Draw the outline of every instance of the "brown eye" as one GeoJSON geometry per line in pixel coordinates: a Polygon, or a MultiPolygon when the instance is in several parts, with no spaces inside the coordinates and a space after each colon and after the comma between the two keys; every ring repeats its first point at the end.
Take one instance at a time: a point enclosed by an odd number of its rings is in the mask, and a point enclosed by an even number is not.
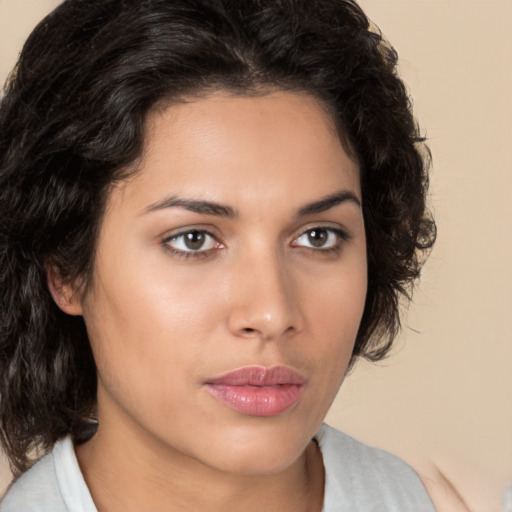
{"type": "Polygon", "coordinates": [[[328,227],[320,227],[322,226],[309,229],[305,231],[291,243],[295,247],[303,247],[312,249],[325,250],[340,248],[342,242],[350,239],[349,234],[340,229],[328,227]]]}
{"type": "Polygon", "coordinates": [[[184,239],[184,243],[188,250],[200,250],[205,242],[205,235],[203,232],[195,231],[193,232],[187,233],[183,235],[184,239]]]}
{"type": "Polygon", "coordinates": [[[329,237],[329,233],[327,229],[321,228],[310,230],[307,234],[308,240],[311,246],[318,248],[323,247],[327,242],[329,237]]]}
{"type": "Polygon", "coordinates": [[[175,250],[183,252],[198,252],[207,251],[214,248],[217,244],[217,242],[213,236],[206,231],[194,230],[183,232],[169,238],[165,243],[175,250]]]}

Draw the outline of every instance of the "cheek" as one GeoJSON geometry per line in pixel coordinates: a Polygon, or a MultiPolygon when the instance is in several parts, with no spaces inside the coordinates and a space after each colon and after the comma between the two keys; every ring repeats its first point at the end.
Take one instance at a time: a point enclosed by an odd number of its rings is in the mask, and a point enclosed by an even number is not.
{"type": "Polygon", "coordinates": [[[367,273],[365,259],[363,258],[354,264],[338,272],[334,271],[324,278],[322,283],[310,287],[310,316],[317,325],[330,333],[331,337],[339,337],[344,338],[357,331],[362,315],[366,298],[367,288],[367,273]]]}
{"type": "Polygon", "coordinates": [[[111,265],[105,266],[98,275],[94,285],[84,304],[84,315],[100,376],[105,379],[119,374],[120,379],[126,371],[130,377],[127,382],[147,383],[156,375],[165,380],[169,375],[194,370],[194,360],[200,367],[200,357],[207,342],[206,335],[216,328],[214,324],[223,315],[204,276],[183,272],[174,272],[172,276],[163,265],[148,265],[134,269],[111,265]]]}
{"type": "Polygon", "coordinates": [[[346,267],[338,272],[333,272],[323,280],[323,285],[310,286],[307,301],[307,314],[309,327],[314,333],[316,351],[315,358],[322,359],[321,363],[325,369],[325,373],[336,382],[341,382],[351,357],[364,308],[367,290],[367,271],[364,253],[361,257],[354,260],[354,264],[346,267]]]}

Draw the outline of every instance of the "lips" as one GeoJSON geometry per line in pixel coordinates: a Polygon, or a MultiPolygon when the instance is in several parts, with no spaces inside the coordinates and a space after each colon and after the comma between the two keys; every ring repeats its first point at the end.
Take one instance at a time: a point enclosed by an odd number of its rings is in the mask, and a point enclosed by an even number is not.
{"type": "Polygon", "coordinates": [[[218,377],[208,380],[205,384],[206,389],[210,394],[224,405],[242,414],[253,416],[274,416],[285,412],[293,407],[300,399],[304,391],[305,379],[302,375],[284,366],[267,367],[251,366],[228,372],[218,377]]]}

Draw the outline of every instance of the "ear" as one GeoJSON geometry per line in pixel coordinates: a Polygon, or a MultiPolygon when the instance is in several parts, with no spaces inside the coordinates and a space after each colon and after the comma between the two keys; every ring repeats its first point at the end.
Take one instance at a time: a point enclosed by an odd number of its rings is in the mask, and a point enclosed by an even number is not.
{"type": "Polygon", "coordinates": [[[60,270],[54,263],[49,262],[44,266],[46,267],[47,281],[49,290],[55,302],[60,309],[67,314],[76,316],[82,314],[82,304],[80,295],[78,292],[78,287],[75,283],[71,283],[63,280],[60,270]]]}

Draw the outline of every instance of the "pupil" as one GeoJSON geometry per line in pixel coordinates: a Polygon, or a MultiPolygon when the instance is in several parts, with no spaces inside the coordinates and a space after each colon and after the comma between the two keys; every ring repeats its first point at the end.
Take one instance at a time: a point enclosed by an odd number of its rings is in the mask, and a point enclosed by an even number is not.
{"type": "Polygon", "coordinates": [[[310,244],[315,247],[320,247],[324,245],[327,239],[328,235],[326,230],[324,229],[317,229],[309,232],[308,236],[310,244]]]}
{"type": "Polygon", "coordinates": [[[204,245],[205,237],[204,233],[197,231],[196,231],[185,234],[185,244],[189,250],[197,250],[199,249],[204,245]]]}

